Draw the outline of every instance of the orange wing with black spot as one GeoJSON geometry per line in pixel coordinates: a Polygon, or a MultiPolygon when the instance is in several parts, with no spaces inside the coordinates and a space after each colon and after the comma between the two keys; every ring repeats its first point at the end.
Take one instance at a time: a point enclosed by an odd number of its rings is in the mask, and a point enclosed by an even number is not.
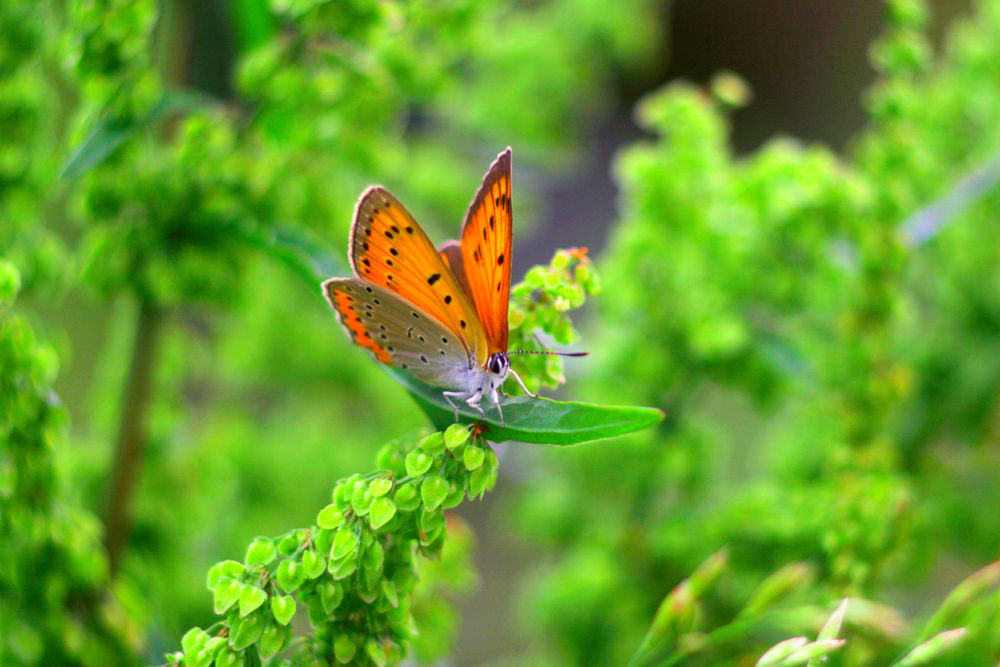
{"type": "Polygon", "coordinates": [[[374,186],[363,193],[357,205],[349,243],[349,256],[355,275],[364,280],[386,289],[435,319],[458,338],[473,357],[482,365],[487,361],[487,340],[476,311],[453,274],[420,226],[398,200],[382,187],[374,186]]]}
{"type": "Polygon", "coordinates": [[[356,280],[342,278],[340,279],[331,279],[323,283],[323,290],[331,306],[337,314],[339,320],[346,330],[352,342],[371,351],[380,362],[392,364],[393,360],[387,349],[376,340],[373,327],[362,318],[368,313],[357,300],[357,295],[351,293],[358,288],[353,283],[361,284],[356,280]]]}
{"type": "Polygon", "coordinates": [[[353,342],[371,351],[379,361],[396,366],[408,371],[421,381],[435,386],[450,387],[461,386],[461,381],[473,366],[474,361],[462,340],[430,315],[386,289],[357,278],[332,278],[323,283],[324,293],[353,342]]]}
{"type": "Polygon", "coordinates": [[[486,337],[489,353],[507,352],[508,336],[508,313],[512,226],[511,203],[511,149],[507,149],[499,155],[486,174],[483,183],[469,207],[462,228],[460,249],[461,253],[460,269],[452,248],[443,245],[441,251],[451,262],[452,268],[464,274],[463,282],[472,300],[486,337]]]}

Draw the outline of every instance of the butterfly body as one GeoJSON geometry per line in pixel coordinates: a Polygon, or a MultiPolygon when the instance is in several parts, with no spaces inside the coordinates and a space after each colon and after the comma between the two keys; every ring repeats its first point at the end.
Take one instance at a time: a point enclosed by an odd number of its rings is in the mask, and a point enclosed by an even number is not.
{"type": "Polygon", "coordinates": [[[459,399],[486,416],[479,402],[488,397],[497,407],[503,425],[499,394],[506,378],[512,374],[530,396],[519,376],[511,370],[507,354],[507,314],[510,278],[511,223],[510,178],[511,153],[509,147],[492,165],[466,215],[460,243],[450,242],[437,249],[405,208],[388,191],[376,185],[363,192],[355,211],[348,251],[355,278],[333,278],[323,283],[323,292],[352,341],[368,350],[381,362],[401,368],[426,384],[442,388],[444,397],[454,409],[457,422],[459,409],[451,399],[459,399]]]}

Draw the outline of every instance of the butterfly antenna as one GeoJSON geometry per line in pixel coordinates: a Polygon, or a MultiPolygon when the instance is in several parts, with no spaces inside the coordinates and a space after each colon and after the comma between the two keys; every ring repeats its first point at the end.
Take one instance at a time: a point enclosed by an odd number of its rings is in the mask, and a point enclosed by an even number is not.
{"type": "Polygon", "coordinates": [[[539,351],[533,350],[527,351],[523,350],[521,351],[508,351],[506,355],[519,354],[536,354],[560,356],[575,357],[589,356],[589,352],[568,352],[546,351],[539,351]]]}

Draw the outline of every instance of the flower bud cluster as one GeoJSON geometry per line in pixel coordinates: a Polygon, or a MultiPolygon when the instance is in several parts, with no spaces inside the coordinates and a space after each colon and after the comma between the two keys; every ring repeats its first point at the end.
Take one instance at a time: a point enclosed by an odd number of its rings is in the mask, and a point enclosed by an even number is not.
{"type": "Polygon", "coordinates": [[[207,629],[193,628],[182,639],[182,652],[167,655],[173,664],[197,667],[241,665],[248,650],[262,659],[297,662],[317,659],[344,664],[382,666],[399,662],[406,654],[410,638],[416,630],[410,603],[416,580],[414,569],[416,556],[437,557],[446,539],[446,510],[469,498],[481,497],[496,481],[499,461],[489,444],[469,426],[456,424],[441,432],[432,433],[409,447],[390,442],[378,454],[378,470],[367,475],[355,474],[336,483],[332,503],[318,512],[316,525],[273,538],[256,538],[249,546],[243,562],[224,561],[210,568],[206,584],[213,593],[215,611],[224,618],[207,629]],[[301,608],[315,631],[307,642],[293,644],[291,620],[301,608]]]}

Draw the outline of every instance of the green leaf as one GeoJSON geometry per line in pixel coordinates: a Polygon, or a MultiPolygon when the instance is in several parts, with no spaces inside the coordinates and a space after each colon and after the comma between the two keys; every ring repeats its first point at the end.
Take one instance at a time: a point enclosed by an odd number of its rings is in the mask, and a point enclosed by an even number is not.
{"type": "Polygon", "coordinates": [[[235,580],[228,578],[224,578],[219,580],[214,589],[214,609],[217,614],[222,614],[234,604],[239,597],[241,588],[241,583],[235,580]]]}
{"type": "Polygon", "coordinates": [[[271,598],[271,611],[276,621],[281,625],[287,625],[294,616],[296,609],[296,603],[294,598],[289,595],[284,595],[280,596],[275,596],[271,598]]]}
{"type": "Polygon", "coordinates": [[[418,477],[426,472],[430,468],[433,463],[434,459],[426,453],[419,449],[415,449],[407,454],[405,461],[406,470],[408,475],[412,477],[418,477]]]}
{"type": "Polygon", "coordinates": [[[108,118],[102,120],[70,158],[62,170],[61,178],[66,179],[74,178],[90,170],[102,162],[135,133],[171,115],[187,112],[206,106],[209,102],[209,98],[202,94],[188,91],[167,91],[156,105],[145,115],[123,120],[108,118]]]}
{"type": "Polygon", "coordinates": [[[325,580],[318,588],[322,605],[324,612],[328,615],[332,614],[340,604],[344,596],[343,587],[335,581],[325,580]]]}
{"type": "Polygon", "coordinates": [[[386,495],[392,488],[392,481],[384,478],[380,478],[372,481],[369,485],[369,491],[373,497],[377,498],[386,495]]]}
{"type": "Polygon", "coordinates": [[[396,507],[405,511],[411,511],[417,508],[420,504],[420,500],[417,487],[415,483],[411,482],[397,488],[394,498],[396,507]]]}
{"type": "Polygon", "coordinates": [[[384,646],[373,638],[366,643],[366,651],[368,655],[377,667],[385,667],[387,660],[386,652],[384,646]]]}
{"type": "Polygon", "coordinates": [[[351,499],[351,506],[357,516],[364,516],[368,514],[373,499],[372,495],[368,489],[368,485],[362,482],[358,482],[355,486],[351,499]]]}
{"type": "Polygon", "coordinates": [[[340,634],[334,641],[334,653],[337,660],[341,663],[349,663],[353,658],[356,652],[357,648],[354,642],[346,635],[340,634]]]}
{"type": "Polygon", "coordinates": [[[247,584],[242,586],[239,596],[239,610],[240,616],[245,617],[261,606],[267,599],[267,595],[265,591],[256,586],[247,584]]]}
{"type": "MultiPolygon", "coordinates": [[[[459,413],[461,423],[485,423],[487,427],[485,437],[492,442],[515,441],[566,446],[629,433],[651,426],[663,419],[663,412],[655,408],[631,406],[608,406],[521,396],[504,399],[502,405],[506,425],[501,428],[496,408],[491,405],[485,420],[473,409],[463,404],[459,413]]],[[[408,391],[438,429],[445,429],[454,422],[454,412],[439,389],[424,385],[399,369],[386,368],[408,391]]]]}
{"type": "Polygon", "coordinates": [[[306,578],[311,579],[315,579],[321,575],[325,570],[327,565],[325,557],[315,551],[307,549],[302,554],[302,565],[306,578]]]}
{"type": "Polygon", "coordinates": [[[371,506],[369,519],[373,529],[380,528],[390,521],[396,514],[396,506],[389,498],[381,497],[375,500],[371,506]]]}
{"type": "Polygon", "coordinates": [[[270,659],[282,649],[286,640],[285,629],[281,626],[269,623],[265,627],[261,635],[258,646],[260,657],[265,660],[270,659]]]}
{"type": "Polygon", "coordinates": [[[382,579],[382,592],[386,599],[393,608],[397,608],[399,604],[398,595],[395,585],[388,579],[382,579]]]}
{"type": "Polygon", "coordinates": [[[444,509],[448,509],[458,506],[465,498],[465,487],[459,485],[452,481],[449,485],[449,494],[442,503],[441,507],[444,509]]]}
{"type": "Polygon", "coordinates": [[[279,565],[276,577],[277,582],[282,589],[289,593],[293,592],[299,588],[305,580],[305,572],[302,564],[294,560],[289,559],[284,561],[279,565]]]}
{"type": "Polygon", "coordinates": [[[446,447],[450,450],[454,450],[467,442],[470,437],[469,429],[461,424],[451,423],[445,430],[443,436],[446,447]]]}
{"type": "Polygon", "coordinates": [[[276,549],[273,541],[265,538],[255,538],[251,543],[247,550],[245,561],[248,566],[260,565],[264,565],[270,562],[275,557],[276,549]]]}
{"type": "Polygon", "coordinates": [[[445,447],[444,435],[441,431],[436,431],[425,437],[418,443],[417,448],[432,456],[442,453],[445,447]]]}
{"type": "Polygon", "coordinates": [[[336,580],[341,580],[349,576],[355,572],[358,564],[358,560],[356,554],[339,561],[331,561],[329,568],[331,576],[336,580]]]}
{"type": "Polygon", "coordinates": [[[343,512],[334,504],[330,504],[320,511],[317,517],[317,524],[320,528],[327,529],[332,529],[337,528],[343,523],[344,519],[343,512]]]}
{"type": "Polygon", "coordinates": [[[215,659],[215,667],[235,667],[242,664],[242,659],[241,655],[237,653],[227,646],[219,650],[215,659]]]}
{"type": "Polygon", "coordinates": [[[775,667],[796,651],[809,643],[807,637],[794,637],[780,642],[765,652],[755,664],[755,667],[775,667]]]}
{"type": "Polygon", "coordinates": [[[966,628],[957,628],[939,633],[930,639],[917,646],[899,661],[893,664],[892,667],[912,667],[929,663],[939,658],[942,654],[951,649],[966,637],[967,632],[966,628]]]}
{"type": "Polygon", "coordinates": [[[438,476],[430,476],[425,479],[421,486],[421,497],[427,510],[431,511],[437,508],[443,502],[450,492],[450,488],[448,482],[444,479],[438,476]]]}
{"type": "Polygon", "coordinates": [[[464,449],[462,456],[465,468],[469,471],[475,470],[481,467],[485,459],[485,452],[481,447],[469,446],[464,449]]]}
{"type": "Polygon", "coordinates": [[[242,619],[238,622],[230,638],[230,646],[237,651],[244,649],[257,641],[263,632],[264,626],[259,615],[253,615],[247,618],[242,619]]]}
{"type": "Polygon", "coordinates": [[[185,654],[192,654],[201,649],[205,644],[209,637],[200,627],[194,627],[184,634],[181,640],[181,645],[182,649],[185,654]]]}
{"type": "Polygon", "coordinates": [[[349,273],[349,270],[337,256],[321,243],[308,235],[304,230],[298,229],[293,230],[283,229],[272,223],[265,225],[257,224],[243,220],[233,220],[228,222],[228,232],[230,237],[258,250],[282,263],[312,292],[318,291],[318,284],[328,277],[349,273]]]}
{"type": "Polygon", "coordinates": [[[331,559],[335,561],[341,560],[355,551],[358,545],[358,538],[350,527],[343,527],[336,532],[331,553],[331,559]]]}

